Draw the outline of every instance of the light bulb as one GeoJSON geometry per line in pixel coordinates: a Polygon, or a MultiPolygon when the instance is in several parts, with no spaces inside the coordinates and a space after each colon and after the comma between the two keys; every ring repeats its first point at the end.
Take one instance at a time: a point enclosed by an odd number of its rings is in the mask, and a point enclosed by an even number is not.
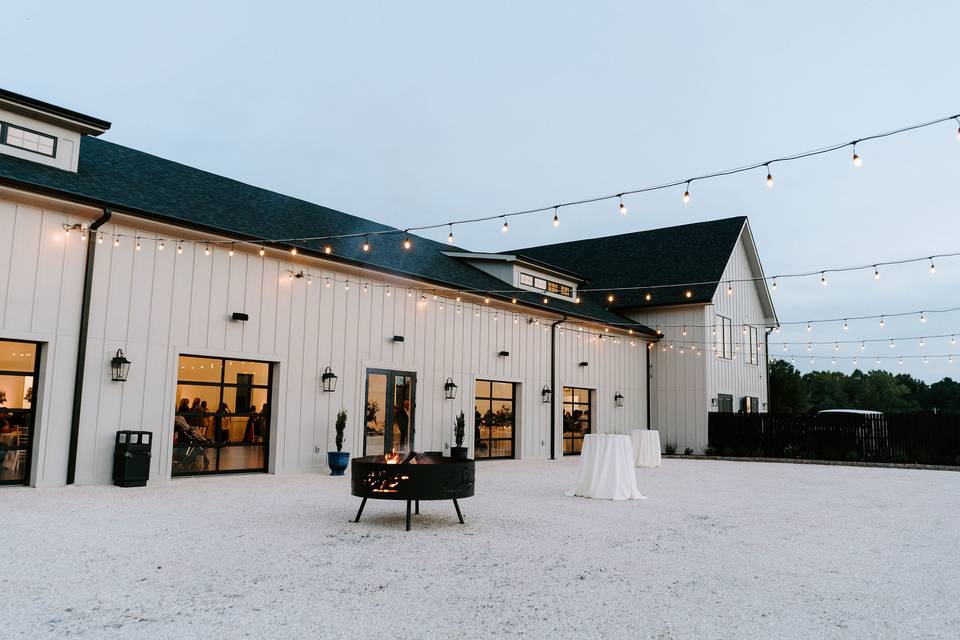
{"type": "Polygon", "coordinates": [[[877,267],[875,265],[874,279],[879,281],[880,279],[880,273],[877,267]]]}
{"type": "Polygon", "coordinates": [[[885,327],[885,321],[883,316],[880,317],[879,325],[881,328],[885,327]]]}
{"type": "Polygon", "coordinates": [[[846,320],[844,320],[843,329],[844,331],[848,331],[848,324],[846,320]]]}
{"type": "Polygon", "coordinates": [[[344,285],[344,289],[345,291],[349,291],[350,286],[349,285],[349,281],[346,281],[344,285]]]}
{"type": "Polygon", "coordinates": [[[557,208],[555,206],[553,219],[552,223],[555,228],[558,228],[560,225],[560,220],[559,220],[557,208]]]}
{"type": "Polygon", "coordinates": [[[628,212],[628,210],[623,201],[622,196],[621,194],[620,196],[620,200],[618,209],[620,214],[625,216],[628,212]]]}
{"type": "Polygon", "coordinates": [[[403,245],[404,249],[405,249],[409,250],[412,246],[412,244],[408,236],[404,237],[403,245]]]}
{"type": "Polygon", "coordinates": [[[774,184],[774,179],[771,172],[769,168],[769,166],[767,166],[766,186],[769,188],[772,188],[774,184]]]}
{"type": "Polygon", "coordinates": [[[682,197],[682,202],[685,204],[689,203],[690,199],[689,187],[689,183],[688,181],[686,189],[682,197]]]}
{"type": "Polygon", "coordinates": [[[649,293],[646,293],[644,297],[645,301],[650,301],[652,298],[652,294],[648,292],[649,293]]]}
{"type": "Polygon", "coordinates": [[[206,245],[204,250],[205,256],[209,256],[210,254],[210,250],[209,245],[206,245]]]}
{"type": "Polygon", "coordinates": [[[141,249],[140,239],[138,238],[137,237],[135,249],[138,251],[142,250],[141,249]]]}
{"type": "Polygon", "coordinates": [[[685,336],[687,336],[687,330],[686,326],[684,326],[682,331],[682,335],[685,336]]]}
{"type": "Polygon", "coordinates": [[[728,283],[728,286],[726,291],[727,295],[733,295],[734,290],[733,289],[732,284],[728,283]]]}
{"type": "Polygon", "coordinates": [[[614,300],[614,296],[613,294],[609,294],[607,297],[607,301],[609,302],[613,302],[614,300]]]}
{"type": "Polygon", "coordinates": [[[115,236],[114,239],[113,245],[114,247],[118,247],[120,243],[120,240],[118,236],[115,236]]]}
{"type": "Polygon", "coordinates": [[[368,240],[366,236],[365,235],[364,240],[362,247],[363,252],[369,252],[370,248],[370,245],[368,240]]]}
{"type": "Polygon", "coordinates": [[[362,289],[363,293],[367,293],[368,291],[368,286],[365,282],[362,289]]]}
{"type": "Polygon", "coordinates": [[[390,297],[392,294],[391,289],[388,285],[385,290],[385,293],[387,297],[390,297]]]}
{"type": "Polygon", "coordinates": [[[922,312],[921,311],[920,317],[920,321],[921,323],[925,323],[927,319],[926,318],[925,314],[922,312]]]}
{"type": "Polygon", "coordinates": [[[292,281],[294,277],[293,273],[291,270],[288,274],[288,279],[292,281]]]}
{"type": "Polygon", "coordinates": [[[856,152],[856,146],[854,143],[853,148],[852,162],[855,167],[862,167],[862,160],[856,152]]]}
{"type": "Polygon", "coordinates": [[[772,292],[776,292],[777,288],[777,282],[776,277],[774,277],[772,283],[772,292]]]}
{"type": "Polygon", "coordinates": [[[862,341],[860,345],[860,348],[861,350],[865,350],[865,343],[862,341]]]}
{"type": "Polygon", "coordinates": [[[325,281],[325,286],[328,288],[332,287],[331,286],[331,282],[330,278],[326,278],[325,281]]]}
{"type": "Polygon", "coordinates": [[[452,225],[450,225],[448,234],[447,241],[450,245],[454,243],[454,235],[452,229],[452,225]]]}
{"type": "Polygon", "coordinates": [[[955,345],[956,343],[956,338],[955,336],[951,336],[950,343],[951,345],[955,345]]]}
{"type": "Polygon", "coordinates": [[[329,255],[330,254],[332,253],[332,248],[330,245],[326,245],[324,248],[324,253],[329,255]]]}
{"type": "Polygon", "coordinates": [[[821,272],[821,277],[820,282],[822,286],[827,286],[828,282],[824,272],[821,272]]]}
{"type": "Polygon", "coordinates": [[[178,243],[177,248],[177,253],[178,255],[182,255],[183,252],[182,243],[178,243]]]}
{"type": "Polygon", "coordinates": [[[808,343],[807,347],[807,351],[809,352],[812,351],[812,343],[808,343]]]}
{"type": "Polygon", "coordinates": [[[895,348],[895,340],[891,339],[889,345],[890,348],[895,348]]]}
{"type": "Polygon", "coordinates": [[[64,227],[65,233],[65,234],[68,238],[71,234],[71,228],[69,227],[64,227]]]}
{"type": "Polygon", "coordinates": [[[158,244],[158,250],[160,251],[164,250],[165,246],[165,244],[163,240],[160,240],[158,244]]]}
{"type": "Polygon", "coordinates": [[[504,217],[504,221],[501,229],[503,234],[507,234],[509,231],[509,226],[508,221],[504,217]]]}
{"type": "Polygon", "coordinates": [[[296,256],[297,254],[297,250],[294,246],[290,251],[291,255],[296,256]]]}
{"type": "Polygon", "coordinates": [[[234,248],[231,244],[231,247],[229,251],[228,250],[228,255],[229,257],[233,257],[234,255],[234,248]]]}
{"type": "Polygon", "coordinates": [[[103,242],[103,236],[102,234],[98,234],[97,240],[98,244],[102,244],[103,242]]]}
{"type": "Polygon", "coordinates": [[[307,284],[310,285],[312,285],[312,276],[308,276],[307,280],[307,284]]]}
{"type": "Polygon", "coordinates": [[[921,337],[919,343],[919,345],[922,349],[925,345],[925,341],[924,338],[921,337]]]}
{"type": "Polygon", "coordinates": [[[936,273],[936,267],[931,257],[930,259],[929,272],[932,274],[936,273]]]}
{"type": "Polygon", "coordinates": [[[812,327],[809,321],[806,325],[806,331],[810,332],[812,331],[812,327]]]}
{"type": "Polygon", "coordinates": [[[834,347],[834,351],[839,351],[839,343],[835,342],[834,347]]]}
{"type": "Polygon", "coordinates": [[[262,246],[259,250],[259,254],[262,258],[265,254],[265,250],[262,246]]]}

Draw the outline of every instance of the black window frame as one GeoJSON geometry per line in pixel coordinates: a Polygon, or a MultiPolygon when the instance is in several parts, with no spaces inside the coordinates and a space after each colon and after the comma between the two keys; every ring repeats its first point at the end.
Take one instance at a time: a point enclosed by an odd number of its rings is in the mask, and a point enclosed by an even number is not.
{"type": "MultiPolygon", "coordinates": [[[[171,455],[171,477],[185,477],[203,475],[217,475],[247,473],[264,473],[268,472],[272,424],[274,414],[273,395],[274,362],[245,358],[222,357],[188,353],[181,353],[178,358],[176,386],[179,390],[180,385],[214,387],[219,387],[219,397],[217,408],[223,401],[225,389],[232,388],[266,389],[267,393],[266,403],[269,409],[262,442],[249,443],[243,442],[217,442],[202,446],[216,449],[216,462],[214,470],[177,471],[173,468],[171,455]],[[222,448],[233,447],[250,447],[259,446],[263,448],[263,463],[261,467],[240,469],[219,469],[222,448]],[[195,358],[220,362],[220,382],[184,380],[180,379],[180,358],[195,358]],[[228,361],[264,364],[268,365],[267,383],[244,385],[234,382],[230,383],[225,380],[228,361]]],[[[227,418],[240,417],[248,417],[252,414],[248,411],[239,413],[234,405],[234,411],[220,415],[227,418]]],[[[215,411],[205,413],[202,417],[211,417],[219,414],[215,411]]],[[[194,413],[179,413],[175,411],[175,415],[194,416],[194,413]]],[[[171,443],[174,449],[182,445],[171,443]]]]}
{"type": "Polygon", "coordinates": [[[28,429],[27,442],[24,446],[18,445],[11,449],[7,448],[6,451],[15,451],[26,450],[26,460],[22,479],[0,480],[0,486],[29,486],[31,476],[33,459],[33,448],[35,440],[36,412],[37,400],[39,396],[40,378],[40,360],[43,343],[27,340],[0,338],[0,342],[27,344],[34,346],[34,360],[32,372],[5,370],[0,370],[0,375],[25,376],[32,375],[33,383],[30,409],[19,409],[0,407],[0,412],[25,415],[25,425],[28,429]]]}
{"type": "Polygon", "coordinates": [[[515,459],[516,455],[517,383],[483,378],[478,378],[474,382],[475,425],[474,448],[474,460],[492,460],[515,459]],[[511,409],[510,428],[511,434],[509,438],[480,437],[480,424],[476,419],[476,411],[478,411],[478,402],[482,400],[488,400],[491,405],[491,411],[495,401],[511,401],[511,409]],[[493,443],[508,440],[511,444],[511,454],[507,456],[497,456],[489,455],[493,449],[493,443]],[[494,395],[494,384],[509,384],[511,388],[511,397],[507,398],[494,395]],[[477,394],[477,383],[490,383],[490,396],[482,396],[477,394]],[[479,444],[481,441],[487,444],[487,455],[481,457],[479,444]]]}
{"type": "Polygon", "coordinates": [[[594,417],[594,408],[593,404],[594,396],[594,389],[584,387],[562,386],[561,409],[561,421],[566,414],[565,410],[567,406],[571,406],[571,416],[575,407],[587,406],[587,429],[583,431],[568,431],[564,428],[562,433],[563,439],[563,455],[580,455],[582,449],[584,436],[593,433],[594,417]],[[572,392],[579,391],[586,392],[586,402],[567,400],[568,390],[572,393],[568,395],[573,396],[572,392]],[[580,440],[580,450],[574,450],[574,445],[576,440],[580,440]],[[568,440],[570,444],[570,451],[567,450],[567,444],[568,440]]]}
{"type": "Polygon", "coordinates": [[[728,360],[733,360],[733,350],[732,319],[717,313],[715,317],[716,336],[715,348],[717,358],[728,360]],[[719,345],[719,350],[716,349],[719,345]]]}
{"type": "Polygon", "coordinates": [[[554,280],[547,279],[546,277],[522,271],[519,275],[519,282],[522,286],[526,286],[541,291],[564,297],[570,298],[574,298],[574,287],[554,280]],[[524,282],[525,279],[529,279],[529,282],[524,282]]]}
{"type": "Polygon", "coordinates": [[[0,142],[6,146],[50,158],[56,158],[57,154],[59,138],[48,133],[35,130],[16,124],[5,122],[0,122],[0,142]],[[53,145],[52,153],[48,154],[41,151],[25,148],[8,142],[8,132],[10,127],[26,132],[54,140],[53,145]]]}
{"type": "Polygon", "coordinates": [[[759,336],[757,327],[752,325],[747,325],[748,331],[747,347],[748,355],[746,363],[755,366],[759,364],[759,336]]]}
{"type": "Polygon", "coordinates": [[[729,394],[717,393],[717,413],[733,413],[733,395],[729,394]]]}

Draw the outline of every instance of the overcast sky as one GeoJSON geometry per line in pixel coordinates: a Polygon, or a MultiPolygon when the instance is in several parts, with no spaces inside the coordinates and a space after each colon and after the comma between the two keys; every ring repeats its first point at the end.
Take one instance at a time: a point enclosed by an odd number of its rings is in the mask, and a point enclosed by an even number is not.
{"type": "MultiPolygon", "coordinates": [[[[112,121],[107,140],[399,227],[528,208],[634,188],[773,157],[960,112],[956,34],[960,11],[958,3],[745,3],[533,2],[433,3],[205,2],[170,0],[160,3],[37,1],[6,5],[0,27],[0,86],[112,121]]],[[[960,251],[960,145],[954,123],[860,146],[864,166],[854,170],[847,150],[774,168],[775,188],[765,189],[763,172],[694,184],[690,204],[681,204],[681,189],[628,198],[629,216],[619,216],[613,203],[564,210],[559,230],[549,224],[550,214],[514,221],[506,238],[495,221],[458,233],[458,243],[473,250],[493,250],[618,233],[737,215],[749,215],[767,275],[960,251]]],[[[778,282],[776,309],[783,322],[960,306],[960,258],[939,260],[935,276],[922,264],[884,269],[879,283],[869,271],[833,276],[825,289],[816,277],[778,282]]],[[[960,313],[888,320],[882,331],[875,321],[851,322],[847,333],[836,327],[788,328],[772,340],[820,340],[960,334],[960,313]]],[[[950,354],[949,338],[860,349],[862,369],[874,368],[873,355],[950,354]]],[[[956,374],[943,358],[882,365],[930,380],[956,374]]],[[[801,370],[828,368],[832,347],[814,349],[822,356],[811,366],[805,347],[791,348],[801,370]]]]}

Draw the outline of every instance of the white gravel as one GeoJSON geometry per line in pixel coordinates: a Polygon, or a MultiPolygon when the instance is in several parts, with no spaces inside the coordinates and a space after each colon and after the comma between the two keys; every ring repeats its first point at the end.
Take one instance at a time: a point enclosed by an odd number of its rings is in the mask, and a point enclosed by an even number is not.
{"type": "Polygon", "coordinates": [[[450,502],[424,503],[411,532],[403,532],[403,503],[369,500],[361,523],[351,523],[360,500],[349,496],[349,477],[255,475],[183,479],[150,488],[80,487],[0,490],[0,519],[5,561],[0,576],[0,632],[3,638],[493,638],[956,638],[960,632],[960,472],[706,461],[665,460],[661,469],[638,471],[645,502],[610,502],[562,496],[574,484],[577,460],[478,463],[478,496],[461,501],[467,525],[459,525],[450,502]]]}

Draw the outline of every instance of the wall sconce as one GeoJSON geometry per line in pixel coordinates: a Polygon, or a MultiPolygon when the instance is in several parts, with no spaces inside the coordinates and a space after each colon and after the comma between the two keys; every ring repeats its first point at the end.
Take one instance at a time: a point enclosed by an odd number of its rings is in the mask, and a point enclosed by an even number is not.
{"type": "Polygon", "coordinates": [[[458,387],[451,378],[448,377],[444,385],[445,399],[455,399],[456,397],[458,387]]]}
{"type": "Polygon", "coordinates": [[[624,397],[618,390],[614,396],[614,407],[622,407],[623,405],[624,397]]]}
{"type": "Polygon", "coordinates": [[[334,374],[329,366],[324,369],[321,379],[324,392],[335,392],[337,380],[338,377],[334,374]]]}
{"type": "Polygon", "coordinates": [[[499,351],[498,356],[501,357],[509,357],[510,353],[511,352],[507,351],[503,350],[504,351],[499,351]]]}
{"type": "Polygon", "coordinates": [[[124,355],[122,349],[118,349],[116,354],[111,360],[112,381],[121,382],[127,382],[129,367],[131,363],[124,355]]]}
{"type": "Polygon", "coordinates": [[[543,403],[550,403],[552,399],[552,391],[548,385],[544,385],[541,391],[541,397],[543,403]]]}
{"type": "Polygon", "coordinates": [[[583,367],[587,367],[589,362],[583,361],[581,362],[580,362],[578,366],[583,367]]]}

